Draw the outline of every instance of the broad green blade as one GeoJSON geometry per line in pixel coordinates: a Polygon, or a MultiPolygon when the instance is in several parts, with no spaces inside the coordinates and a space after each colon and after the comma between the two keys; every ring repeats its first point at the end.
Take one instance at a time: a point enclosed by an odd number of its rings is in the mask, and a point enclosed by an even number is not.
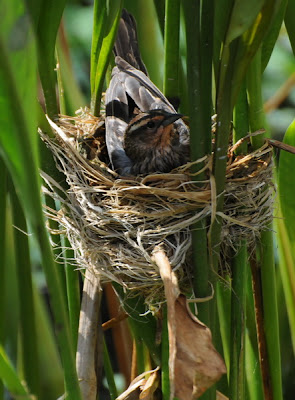
{"type": "MultiPolygon", "coordinates": [[[[288,151],[281,151],[280,155],[280,159],[278,173],[279,193],[282,213],[290,241],[291,245],[294,246],[295,244],[295,182],[292,175],[295,170],[295,155],[287,152],[288,151]]],[[[295,146],[295,119],[289,127],[286,132],[284,138],[284,143],[295,146]]]]}
{"type": "Polygon", "coordinates": [[[13,397],[14,398],[20,398],[24,400],[32,400],[32,396],[28,392],[24,384],[18,376],[16,372],[10,362],[2,346],[0,346],[0,378],[4,383],[5,386],[13,397]]]}
{"type": "Polygon", "coordinates": [[[231,17],[226,38],[226,44],[228,44],[233,40],[244,33],[253,23],[257,17],[257,15],[260,11],[264,3],[264,0],[236,0],[234,3],[231,15],[231,17]]]}
{"type": "Polygon", "coordinates": [[[27,211],[27,215],[34,226],[38,223],[36,209],[40,208],[40,187],[38,174],[37,129],[36,121],[37,105],[36,97],[37,89],[37,69],[36,52],[33,32],[25,8],[19,0],[12,0],[4,9],[0,10],[1,15],[5,15],[5,22],[0,29],[0,51],[2,55],[0,61],[0,120],[1,124],[0,139],[0,149],[5,162],[9,169],[17,191],[24,207],[27,211]]]}
{"type": "Polygon", "coordinates": [[[288,1],[289,0],[282,0],[279,8],[278,9],[274,19],[268,30],[267,34],[263,42],[262,47],[262,53],[261,62],[262,72],[266,68],[273,51],[273,49],[278,38],[279,34],[284,18],[288,1]]]}
{"type": "Polygon", "coordinates": [[[105,30],[106,20],[107,7],[106,0],[94,0],[93,23],[92,45],[91,54],[91,68],[90,75],[91,93],[94,94],[95,90],[96,73],[96,69],[98,62],[100,49],[102,44],[103,39],[105,30]]]}
{"type": "Polygon", "coordinates": [[[293,53],[294,55],[295,53],[295,26],[294,22],[295,8],[295,0],[288,0],[287,8],[286,9],[285,18],[284,20],[288,35],[292,47],[293,53]]]}
{"type": "Polygon", "coordinates": [[[14,238],[14,249],[15,253],[17,277],[18,283],[20,318],[19,317],[20,331],[20,343],[24,378],[31,393],[38,397],[40,396],[40,379],[39,370],[40,370],[38,353],[36,344],[37,340],[37,322],[35,316],[35,311],[33,302],[32,281],[32,266],[30,254],[28,235],[24,234],[28,229],[23,210],[18,198],[12,185],[10,185],[10,198],[12,206],[13,218],[13,224],[19,228],[13,230],[14,238]]]}
{"type": "Polygon", "coordinates": [[[164,80],[163,91],[165,95],[169,98],[179,98],[179,78],[178,73],[179,65],[179,35],[180,13],[180,0],[167,0],[166,3],[165,34],[164,45],[165,49],[164,58],[164,80]]]}
{"type": "Polygon", "coordinates": [[[95,12],[94,16],[93,33],[91,63],[91,110],[94,115],[99,115],[102,90],[106,72],[110,59],[121,14],[123,4],[123,0],[114,0],[112,3],[112,7],[106,7],[106,1],[96,0],[94,8],[95,12]]]}
{"type": "Polygon", "coordinates": [[[72,400],[80,400],[79,387],[76,373],[73,349],[69,332],[68,323],[63,295],[61,291],[61,283],[57,274],[56,266],[53,262],[51,249],[43,219],[43,215],[40,196],[40,184],[38,159],[37,110],[37,66],[35,42],[33,32],[24,5],[21,0],[12,0],[3,7],[1,2],[0,14],[5,16],[5,23],[0,26],[0,51],[1,55],[0,62],[0,116],[1,127],[0,136],[0,151],[12,177],[17,194],[22,204],[23,208],[38,241],[42,257],[43,266],[51,295],[51,302],[56,324],[58,325],[57,336],[62,356],[67,391],[72,400]]]}
{"type": "Polygon", "coordinates": [[[58,109],[56,95],[56,81],[57,81],[55,69],[56,69],[55,52],[56,36],[66,2],[66,0],[27,0],[26,2],[32,19],[37,41],[38,53],[39,72],[44,94],[47,112],[49,116],[53,117],[58,114],[58,109]]]}

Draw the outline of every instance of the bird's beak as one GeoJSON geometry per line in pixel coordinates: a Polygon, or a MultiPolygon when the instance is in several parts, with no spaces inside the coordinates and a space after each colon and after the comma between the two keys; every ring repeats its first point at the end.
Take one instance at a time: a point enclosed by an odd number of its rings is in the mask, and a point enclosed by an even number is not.
{"type": "Polygon", "coordinates": [[[176,113],[172,113],[167,115],[162,123],[162,124],[164,127],[169,125],[176,121],[177,120],[183,117],[183,115],[181,114],[176,113]]]}

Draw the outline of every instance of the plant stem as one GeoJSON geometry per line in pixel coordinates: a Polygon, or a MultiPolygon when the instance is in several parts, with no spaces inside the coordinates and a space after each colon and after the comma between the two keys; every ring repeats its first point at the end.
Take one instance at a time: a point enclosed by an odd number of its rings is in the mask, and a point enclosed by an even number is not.
{"type": "Polygon", "coordinates": [[[282,393],[281,370],[281,361],[279,337],[278,307],[277,302],[276,281],[274,260],[273,247],[273,242],[272,225],[270,224],[267,230],[264,230],[261,234],[261,240],[260,244],[261,252],[261,268],[262,290],[263,299],[264,323],[265,336],[268,354],[271,384],[272,388],[273,398],[277,400],[283,399],[282,393]]]}
{"type": "MultiPolygon", "coordinates": [[[[62,243],[60,234],[52,234],[51,239],[53,246],[53,252],[55,260],[56,267],[56,271],[59,276],[60,282],[62,285],[62,296],[63,294],[65,304],[67,304],[66,281],[65,276],[65,272],[63,260],[61,257],[62,247],[62,243]]],[[[45,196],[45,201],[47,208],[55,210],[56,206],[54,199],[50,196],[45,196]]],[[[58,222],[52,219],[48,219],[48,225],[50,229],[54,232],[58,232],[59,228],[58,222]]]]}
{"type": "Polygon", "coordinates": [[[204,156],[205,152],[202,124],[202,118],[201,113],[202,109],[201,105],[200,68],[200,61],[199,57],[200,53],[200,6],[199,1],[186,1],[182,3],[184,12],[186,27],[187,59],[187,85],[189,88],[189,116],[191,136],[190,140],[191,150],[191,156],[192,160],[196,160],[204,156]]]}
{"type": "Polygon", "coordinates": [[[161,357],[159,345],[155,343],[155,339],[157,332],[157,327],[156,318],[149,313],[149,314],[143,316],[143,314],[146,314],[146,307],[143,296],[139,296],[133,297],[128,295],[128,291],[126,294],[120,285],[114,282],[113,281],[113,286],[121,301],[124,307],[124,310],[128,313],[129,317],[128,322],[130,324],[134,337],[142,340],[148,349],[151,357],[156,365],[159,365],[161,362],[161,357]]]}
{"type": "MultiPolygon", "coordinates": [[[[187,75],[188,97],[190,129],[191,156],[192,160],[196,160],[209,153],[208,147],[207,143],[211,141],[211,129],[206,131],[203,123],[204,119],[202,114],[201,85],[200,46],[200,2],[190,1],[186,1],[182,3],[184,13],[186,29],[187,57],[187,75]]],[[[209,294],[208,283],[208,269],[207,238],[206,221],[201,221],[194,226],[192,231],[193,239],[193,254],[194,270],[193,274],[194,280],[194,291],[196,297],[205,297],[209,294]]],[[[207,302],[199,304],[199,318],[207,325],[209,321],[209,307],[207,302]]],[[[211,93],[211,87],[205,89],[211,93]]],[[[201,181],[205,176],[200,176],[201,181]]]]}
{"type": "Polygon", "coordinates": [[[8,391],[13,394],[15,398],[20,398],[23,400],[32,400],[32,397],[28,391],[26,386],[23,381],[20,380],[18,376],[6,354],[2,346],[0,346],[0,372],[1,382],[3,382],[8,391]]]}
{"type": "Polygon", "coordinates": [[[246,379],[248,396],[247,395],[246,399],[256,400],[260,400],[264,398],[261,382],[260,370],[257,366],[257,362],[258,356],[257,352],[253,349],[253,344],[250,339],[248,332],[246,332],[245,349],[245,363],[246,373],[247,381],[246,379]]]}
{"type": "Polygon", "coordinates": [[[120,19],[123,4],[123,0],[115,0],[110,8],[107,17],[103,19],[102,24],[99,28],[101,30],[96,32],[96,21],[94,21],[94,29],[93,38],[95,35],[95,31],[99,37],[94,45],[92,49],[92,53],[95,52],[95,56],[91,58],[91,89],[92,87],[91,96],[91,112],[95,115],[100,115],[100,107],[102,90],[106,72],[110,59],[120,19]],[[93,87],[93,79],[94,81],[94,90],[93,87]],[[99,45],[101,42],[101,48],[99,45]]]}
{"type": "Polygon", "coordinates": [[[162,34],[162,35],[164,34],[165,16],[165,0],[154,0],[154,6],[157,14],[158,20],[162,34]]]}
{"type": "MultiPolygon", "coordinates": [[[[277,304],[277,296],[275,278],[275,270],[273,248],[273,244],[272,223],[261,232],[261,237],[257,247],[260,253],[260,266],[259,275],[256,279],[261,279],[262,302],[261,304],[263,316],[263,326],[266,343],[266,356],[260,356],[267,359],[268,363],[267,370],[270,375],[264,379],[268,381],[264,386],[264,390],[269,392],[273,399],[279,400],[282,399],[281,366],[281,362],[279,342],[278,309],[277,304]]],[[[261,52],[259,49],[251,64],[247,78],[249,109],[249,121],[252,132],[265,127],[265,114],[264,116],[261,88],[261,52]]],[[[252,141],[254,148],[259,148],[263,142],[263,138],[257,135],[252,141]]]]}
{"type": "Polygon", "coordinates": [[[201,115],[202,119],[202,124],[200,128],[202,131],[202,139],[204,142],[204,154],[208,154],[211,153],[211,119],[213,107],[212,102],[212,77],[213,55],[213,44],[214,22],[214,16],[215,0],[207,0],[202,2],[201,21],[200,50],[202,55],[200,58],[201,66],[201,83],[200,83],[202,99],[201,103],[202,109],[201,115]]]}
{"type": "Polygon", "coordinates": [[[18,283],[20,315],[22,348],[23,362],[23,367],[25,378],[31,393],[37,396],[40,396],[39,366],[36,342],[36,324],[33,300],[32,283],[32,276],[28,237],[25,233],[27,230],[27,226],[24,214],[22,208],[12,184],[10,184],[10,191],[13,208],[13,217],[14,225],[19,228],[14,230],[14,237],[16,260],[18,283]]]}
{"type": "Polygon", "coordinates": [[[295,265],[294,255],[291,243],[286,229],[285,223],[282,214],[280,207],[276,221],[276,228],[279,251],[280,267],[279,269],[281,277],[284,293],[286,303],[289,322],[291,336],[293,348],[293,352],[295,355],[295,311],[294,307],[295,301],[295,270],[294,263],[295,265]]]}
{"type": "Polygon", "coordinates": [[[105,341],[105,339],[103,339],[103,351],[104,365],[104,369],[106,376],[107,381],[111,400],[115,400],[118,396],[117,390],[114,378],[114,373],[111,364],[111,362],[108,351],[105,341]]]}
{"type": "MultiPolygon", "coordinates": [[[[0,182],[0,273],[1,277],[0,284],[0,344],[3,345],[5,336],[4,322],[5,310],[5,295],[6,291],[5,284],[5,276],[6,254],[6,225],[7,203],[7,170],[5,164],[0,156],[0,173],[1,177],[0,182]]],[[[1,396],[1,389],[0,394],[1,396]]]]}
{"type": "Polygon", "coordinates": [[[166,0],[165,20],[164,43],[164,82],[163,87],[164,93],[167,97],[172,98],[179,98],[179,81],[178,77],[179,57],[179,34],[180,12],[180,0],[166,0]]]}
{"type": "Polygon", "coordinates": [[[67,299],[69,314],[71,335],[73,339],[74,351],[76,352],[78,337],[79,318],[80,310],[80,299],[79,276],[80,272],[76,270],[69,260],[74,259],[74,253],[67,238],[65,238],[66,255],[65,266],[66,281],[67,293],[67,299]]]}
{"type": "Polygon", "coordinates": [[[86,269],[83,288],[83,293],[80,316],[79,323],[79,331],[76,358],[76,366],[82,398],[89,400],[95,400],[97,397],[98,379],[98,372],[101,371],[102,363],[102,355],[103,351],[102,346],[102,337],[100,337],[102,330],[100,324],[99,315],[101,300],[100,280],[90,269],[86,269]]]}
{"type": "Polygon", "coordinates": [[[244,399],[245,395],[245,324],[246,306],[247,266],[247,248],[245,242],[241,242],[238,252],[233,256],[232,273],[232,285],[231,308],[231,349],[230,386],[231,399],[234,400],[244,399]]]}
{"type": "MultiPolygon", "coordinates": [[[[263,109],[262,91],[261,84],[261,47],[257,52],[255,56],[250,64],[247,75],[247,89],[248,93],[249,115],[249,121],[251,132],[254,132],[259,129],[266,128],[265,115],[263,109]]],[[[251,137],[251,142],[254,148],[256,149],[262,146],[264,140],[262,135],[259,135],[251,137]]]]}
{"type": "MultiPolygon", "coordinates": [[[[240,90],[234,110],[234,124],[233,139],[233,143],[236,143],[240,139],[247,135],[249,130],[248,117],[248,105],[246,87],[245,81],[244,81],[240,90]]],[[[243,142],[236,150],[236,154],[240,155],[241,154],[246,154],[247,150],[247,143],[243,142]]]]}
{"type": "MultiPolygon", "coordinates": [[[[7,203],[7,170],[5,164],[0,156],[0,176],[2,177],[0,180],[0,274],[1,278],[0,283],[0,346],[4,346],[5,334],[4,322],[5,318],[5,306],[6,284],[5,274],[6,264],[6,225],[7,203]]],[[[0,382],[0,398],[2,399],[4,395],[4,387],[2,382],[0,382]]]]}
{"type": "Polygon", "coordinates": [[[100,51],[104,35],[107,9],[106,2],[105,0],[95,0],[93,8],[93,29],[92,36],[91,55],[90,78],[91,89],[91,93],[94,97],[95,90],[96,78],[96,73],[97,65],[99,57],[99,51],[100,51]]]}
{"type": "Polygon", "coordinates": [[[170,390],[169,367],[169,343],[168,324],[167,311],[167,307],[166,304],[164,308],[163,306],[163,326],[162,330],[161,349],[161,361],[162,371],[161,375],[163,400],[170,400],[170,390]]]}

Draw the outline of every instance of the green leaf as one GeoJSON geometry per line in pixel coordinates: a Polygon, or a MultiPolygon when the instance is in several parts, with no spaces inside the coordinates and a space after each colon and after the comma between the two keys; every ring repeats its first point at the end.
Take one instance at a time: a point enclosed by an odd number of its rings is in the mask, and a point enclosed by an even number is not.
{"type": "Polygon", "coordinates": [[[2,2],[0,11],[5,11],[6,21],[1,27],[0,44],[0,120],[1,124],[0,139],[0,151],[13,180],[16,191],[38,241],[42,258],[43,265],[49,289],[52,294],[51,301],[56,323],[58,327],[57,336],[61,351],[65,375],[66,389],[71,399],[80,400],[79,387],[75,367],[74,354],[68,327],[68,321],[60,282],[55,265],[52,258],[52,253],[43,219],[43,215],[40,196],[40,186],[38,154],[37,117],[37,65],[34,38],[32,29],[27,20],[25,7],[20,0],[11,0],[2,10],[2,2]],[[14,37],[15,26],[22,26],[22,31],[26,32],[25,39],[21,35],[14,37]]]}
{"type": "Polygon", "coordinates": [[[108,350],[106,344],[104,337],[103,340],[103,350],[104,370],[109,390],[111,400],[115,400],[118,396],[116,385],[114,378],[114,374],[108,350]]]}
{"type": "Polygon", "coordinates": [[[24,372],[24,376],[31,393],[38,397],[40,396],[40,390],[39,361],[37,347],[36,323],[33,300],[32,283],[32,270],[28,236],[23,233],[28,231],[26,222],[22,207],[16,194],[14,188],[10,184],[10,196],[13,214],[13,224],[19,228],[14,230],[14,241],[16,261],[19,297],[20,319],[20,332],[22,361],[24,372]]]}
{"type": "Polygon", "coordinates": [[[224,41],[225,39],[228,26],[230,19],[231,12],[233,5],[233,0],[220,0],[214,3],[214,17],[214,52],[213,50],[214,58],[214,65],[216,77],[217,78],[220,65],[219,63],[224,41]]]}
{"type": "Polygon", "coordinates": [[[37,105],[36,96],[37,90],[36,67],[36,55],[33,32],[28,22],[26,11],[24,7],[20,7],[20,1],[12,0],[4,11],[8,21],[5,31],[2,27],[0,39],[0,51],[2,55],[0,61],[0,120],[1,124],[0,139],[0,148],[5,162],[9,169],[17,191],[22,193],[20,197],[27,214],[34,225],[38,223],[36,211],[40,205],[39,190],[40,190],[38,173],[37,128],[36,121],[37,105]],[[26,40],[20,37],[11,39],[14,35],[16,25],[21,31],[26,32],[26,40]],[[13,7],[17,5],[18,13],[13,7]]]}
{"type": "Polygon", "coordinates": [[[91,93],[94,94],[95,89],[96,73],[96,69],[99,57],[99,54],[103,39],[105,30],[105,25],[107,9],[106,0],[97,0],[94,2],[93,21],[92,47],[91,52],[91,70],[90,75],[91,93]]]}
{"type": "MultiPolygon", "coordinates": [[[[0,156],[0,177],[1,175],[0,184],[0,275],[2,278],[0,281],[0,321],[4,321],[5,311],[5,304],[6,282],[5,278],[6,254],[6,237],[7,203],[7,170],[5,164],[0,156]]],[[[3,343],[5,338],[5,333],[4,329],[5,323],[0,323],[0,343],[3,343]]],[[[1,385],[0,387],[0,399],[1,397],[1,385]]]]}
{"type": "Polygon", "coordinates": [[[261,66],[263,72],[268,63],[271,56],[281,28],[284,18],[288,1],[289,0],[282,0],[275,17],[270,27],[269,28],[265,38],[263,41],[262,47],[261,66]]]}
{"type": "Polygon", "coordinates": [[[166,0],[165,34],[164,45],[165,49],[164,58],[164,81],[163,90],[165,95],[169,98],[179,98],[179,78],[178,74],[179,64],[179,35],[180,13],[180,0],[166,0]]]}
{"type": "Polygon", "coordinates": [[[123,4],[123,0],[114,0],[112,3],[112,7],[106,8],[106,1],[97,0],[95,3],[95,8],[93,30],[93,36],[91,56],[91,110],[94,115],[99,115],[100,111],[100,103],[104,79],[110,59],[121,14],[123,4]],[[95,17],[99,17],[97,22],[95,17]]]}
{"type": "Polygon", "coordinates": [[[58,114],[58,108],[56,96],[56,74],[55,70],[56,66],[55,55],[55,50],[56,38],[62,15],[67,0],[41,0],[26,0],[27,6],[31,16],[33,23],[36,36],[38,51],[39,72],[44,94],[47,113],[52,118],[58,114]]]}
{"type": "Polygon", "coordinates": [[[58,29],[66,1],[67,0],[52,0],[50,1],[44,0],[41,8],[37,31],[38,54],[39,68],[39,72],[44,94],[46,105],[48,115],[52,117],[57,114],[58,110],[56,96],[56,74],[55,70],[56,66],[55,55],[55,50],[56,38],[58,29]]]}
{"type": "Polygon", "coordinates": [[[156,364],[160,364],[160,350],[159,345],[155,344],[156,332],[157,329],[156,324],[156,318],[150,313],[146,313],[147,307],[144,302],[144,297],[139,295],[135,297],[131,296],[128,296],[128,291],[126,294],[120,285],[114,282],[113,281],[113,286],[119,297],[125,310],[129,316],[129,323],[131,327],[133,333],[136,338],[142,340],[150,351],[151,356],[156,364]]]}
{"type": "Polygon", "coordinates": [[[86,107],[86,100],[83,95],[80,89],[74,74],[73,70],[68,54],[67,50],[70,49],[65,49],[61,39],[60,34],[57,42],[57,53],[58,63],[59,67],[57,71],[58,79],[59,98],[60,104],[60,110],[61,114],[71,115],[75,115],[75,111],[81,107],[86,107]],[[64,102],[64,108],[61,107],[64,102]]]}
{"type": "Polygon", "coordinates": [[[293,52],[294,55],[295,53],[295,26],[294,22],[295,8],[295,0],[288,0],[287,8],[286,9],[285,18],[284,20],[287,31],[292,48],[293,52]]]}
{"type": "Polygon", "coordinates": [[[233,40],[245,32],[252,25],[255,20],[265,1],[266,0],[235,0],[228,29],[226,39],[226,43],[229,44],[233,40]]]}
{"type": "Polygon", "coordinates": [[[4,383],[4,384],[11,394],[15,397],[19,397],[24,400],[32,400],[33,398],[28,392],[24,385],[21,381],[13,367],[10,362],[2,346],[0,346],[0,378],[4,383]]]}
{"type": "MultiPolygon", "coordinates": [[[[292,174],[295,169],[295,155],[290,153],[286,151],[281,151],[280,156],[278,175],[279,193],[282,213],[292,246],[294,246],[295,242],[295,182],[292,178],[292,174]]],[[[285,134],[284,139],[284,143],[295,146],[295,119],[288,128],[285,134]]]]}
{"type": "Polygon", "coordinates": [[[232,102],[232,106],[235,104],[241,85],[248,67],[261,44],[267,32],[269,26],[272,22],[277,10],[277,0],[266,1],[250,27],[232,44],[236,44],[236,48],[232,52],[229,62],[233,71],[234,71],[231,85],[232,89],[231,92],[232,102]]]}
{"type": "Polygon", "coordinates": [[[53,331],[52,319],[48,312],[48,304],[45,303],[45,300],[38,291],[33,281],[34,308],[35,310],[35,318],[38,322],[37,337],[37,344],[40,361],[39,365],[40,367],[40,380],[42,393],[40,399],[45,400],[57,399],[63,392],[64,388],[64,376],[57,345],[56,342],[56,338],[53,331]],[[48,368],[49,364],[51,368],[48,368]]]}
{"type": "Polygon", "coordinates": [[[293,354],[295,354],[295,310],[294,306],[295,302],[295,266],[294,245],[295,244],[291,245],[289,236],[287,232],[286,225],[283,218],[281,214],[281,210],[280,209],[278,215],[275,221],[276,225],[277,238],[278,242],[279,258],[280,262],[279,267],[279,272],[281,277],[287,310],[288,317],[292,343],[293,347],[293,354]]]}

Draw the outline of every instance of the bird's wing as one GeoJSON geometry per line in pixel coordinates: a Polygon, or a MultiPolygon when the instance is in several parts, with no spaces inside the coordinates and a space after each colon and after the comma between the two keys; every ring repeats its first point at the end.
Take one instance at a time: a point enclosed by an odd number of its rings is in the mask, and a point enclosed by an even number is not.
{"type": "MultiPolygon", "coordinates": [[[[159,89],[150,80],[143,72],[133,67],[119,56],[115,58],[116,66],[113,70],[111,82],[106,92],[106,144],[113,169],[117,170],[119,174],[127,174],[133,163],[126,154],[124,150],[124,134],[130,119],[128,101],[128,96],[133,100],[138,108],[144,112],[155,109],[163,109],[171,113],[177,113],[172,105],[159,89]]],[[[180,145],[189,145],[189,132],[188,128],[180,118],[174,124],[179,134],[180,145]]]]}
{"type": "Polygon", "coordinates": [[[123,144],[125,131],[128,124],[129,111],[126,91],[119,78],[119,71],[116,71],[116,66],[113,71],[113,75],[109,86],[106,92],[105,100],[106,104],[106,144],[112,167],[115,170],[120,174],[127,174],[133,164],[125,152],[123,144]]]}
{"type": "MultiPolygon", "coordinates": [[[[133,100],[141,111],[146,111],[154,109],[163,109],[169,112],[176,113],[176,111],[172,105],[164,95],[143,72],[133,67],[127,62],[120,57],[116,56],[115,61],[117,66],[113,72],[113,76],[120,81],[125,91],[133,100]]],[[[189,132],[188,128],[180,118],[174,124],[179,132],[180,142],[184,144],[189,144],[189,132]]]]}
{"type": "Polygon", "coordinates": [[[123,9],[119,24],[118,31],[114,47],[114,51],[115,55],[123,58],[130,64],[147,75],[148,75],[146,68],[142,60],[139,49],[137,35],[136,22],[133,16],[124,9],[123,9]]]}

